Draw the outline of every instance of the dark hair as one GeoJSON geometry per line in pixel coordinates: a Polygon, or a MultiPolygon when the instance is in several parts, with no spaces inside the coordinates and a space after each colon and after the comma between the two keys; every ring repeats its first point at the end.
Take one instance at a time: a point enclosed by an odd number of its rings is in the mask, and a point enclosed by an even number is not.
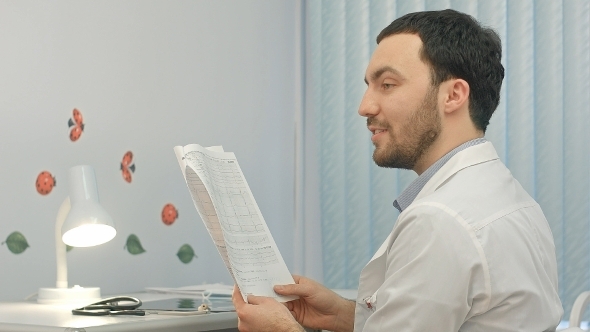
{"type": "Polygon", "coordinates": [[[482,27],[472,16],[452,10],[448,10],[411,13],[395,20],[380,33],[377,38],[377,44],[386,37],[394,34],[407,33],[416,34],[421,38],[423,45],[421,52],[421,60],[430,65],[432,70],[431,80],[434,87],[449,79],[458,78],[465,80],[470,86],[469,105],[470,117],[478,129],[485,131],[492,115],[499,103],[501,86],[504,75],[504,68],[501,63],[501,41],[497,33],[493,29],[482,27]]]}

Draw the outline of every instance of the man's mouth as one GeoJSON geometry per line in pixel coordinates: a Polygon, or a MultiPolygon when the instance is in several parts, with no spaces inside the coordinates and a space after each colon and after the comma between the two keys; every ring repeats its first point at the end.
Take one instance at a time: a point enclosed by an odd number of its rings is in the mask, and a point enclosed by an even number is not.
{"type": "Polygon", "coordinates": [[[371,140],[374,142],[387,132],[387,129],[379,128],[369,128],[372,134],[371,140]]]}
{"type": "Polygon", "coordinates": [[[378,134],[387,131],[384,129],[376,129],[374,130],[373,131],[373,135],[377,135],[378,134]]]}
{"type": "Polygon", "coordinates": [[[388,130],[388,126],[384,123],[381,123],[374,118],[368,118],[367,121],[367,127],[368,129],[372,134],[371,140],[375,143],[375,142],[379,137],[384,135],[388,130]]]}

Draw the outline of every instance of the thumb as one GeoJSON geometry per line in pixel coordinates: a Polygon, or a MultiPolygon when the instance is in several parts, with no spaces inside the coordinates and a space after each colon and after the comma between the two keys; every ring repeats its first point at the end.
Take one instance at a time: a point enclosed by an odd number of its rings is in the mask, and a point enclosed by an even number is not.
{"type": "Polygon", "coordinates": [[[306,288],[305,285],[297,284],[288,284],[286,285],[277,285],[273,287],[273,289],[277,294],[282,295],[291,295],[304,296],[308,294],[307,286],[306,288]]]}

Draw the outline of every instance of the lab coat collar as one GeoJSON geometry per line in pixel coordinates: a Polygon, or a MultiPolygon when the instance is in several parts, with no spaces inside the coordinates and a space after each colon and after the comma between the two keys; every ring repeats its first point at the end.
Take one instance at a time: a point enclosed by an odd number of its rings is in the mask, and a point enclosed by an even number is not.
{"type": "Polygon", "coordinates": [[[490,141],[473,146],[459,152],[448,161],[425,185],[415,199],[414,202],[422,198],[431,194],[435,191],[452,176],[461,170],[478,164],[494,160],[499,159],[495,149],[490,141]]]}
{"type": "Polygon", "coordinates": [[[409,185],[398,197],[393,204],[400,213],[408,207],[415,199],[424,186],[454,155],[474,145],[485,143],[487,141],[484,137],[480,137],[461,144],[446,154],[433,164],[409,185]]]}

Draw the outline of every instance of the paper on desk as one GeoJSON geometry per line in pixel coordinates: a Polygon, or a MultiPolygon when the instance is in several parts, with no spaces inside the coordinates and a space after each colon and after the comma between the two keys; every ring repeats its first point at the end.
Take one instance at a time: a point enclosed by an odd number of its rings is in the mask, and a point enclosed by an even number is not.
{"type": "Polygon", "coordinates": [[[214,284],[207,284],[186,286],[173,288],[165,287],[146,287],[145,290],[149,292],[153,292],[166,294],[187,295],[209,298],[207,297],[231,297],[233,290],[233,285],[228,285],[217,283],[214,284]]]}
{"type": "Polygon", "coordinates": [[[275,298],[283,303],[295,298],[280,296],[273,291],[272,287],[277,284],[293,284],[294,280],[288,270],[247,183],[234,154],[230,152],[224,152],[221,146],[206,148],[196,144],[183,146],[176,146],[174,150],[196,208],[233,279],[239,287],[244,299],[250,294],[275,298]]]}

